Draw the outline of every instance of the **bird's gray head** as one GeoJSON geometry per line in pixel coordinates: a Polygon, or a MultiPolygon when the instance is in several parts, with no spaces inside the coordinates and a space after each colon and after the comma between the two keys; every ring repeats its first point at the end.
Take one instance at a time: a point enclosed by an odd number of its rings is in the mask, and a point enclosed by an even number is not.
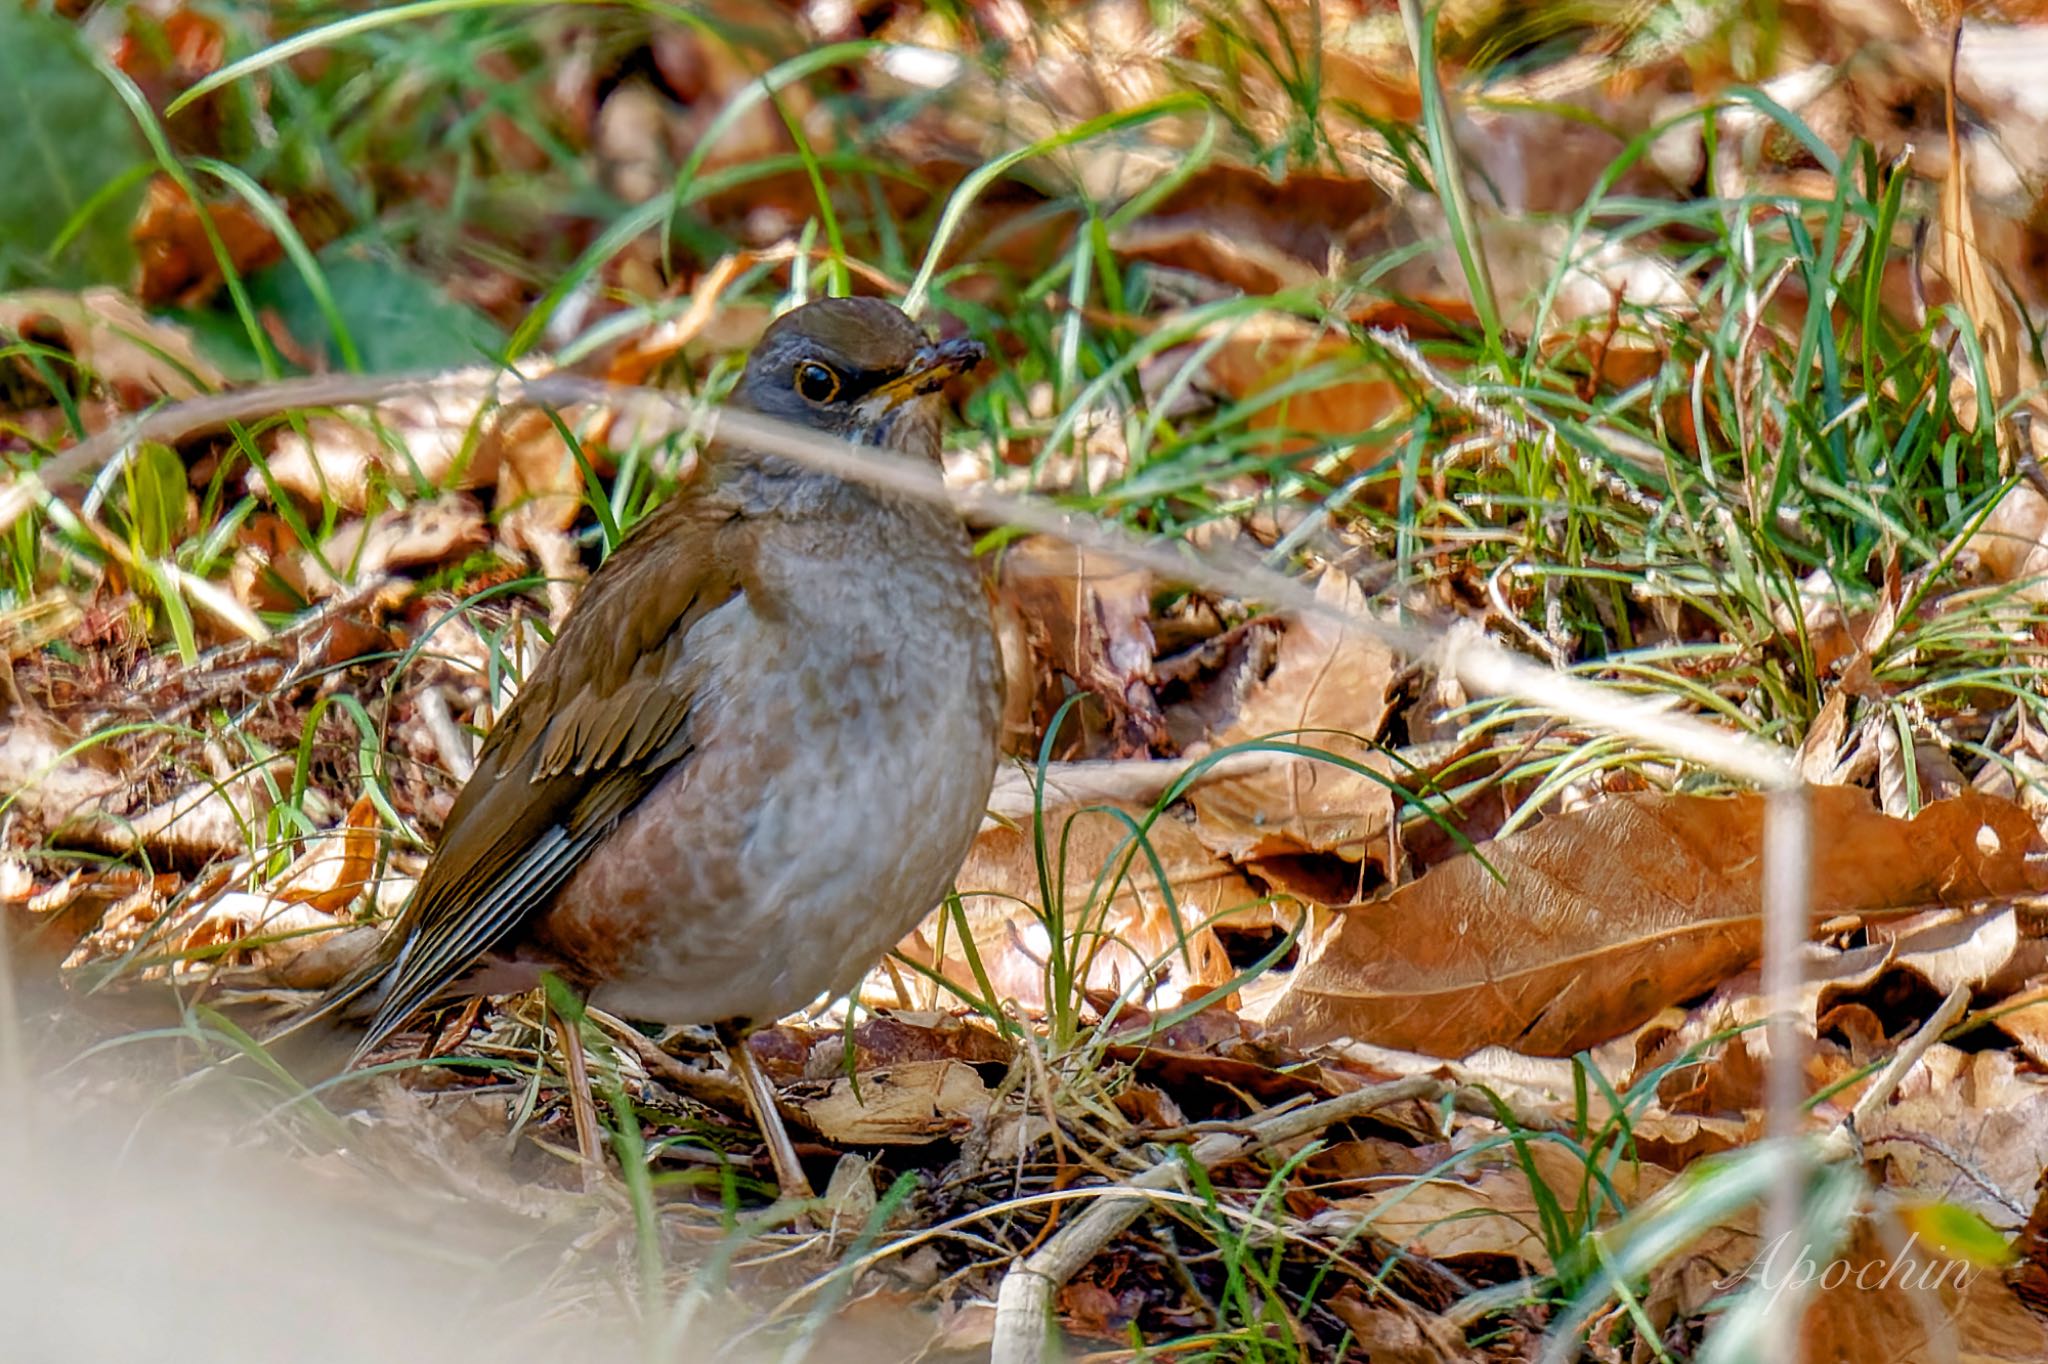
{"type": "Polygon", "coordinates": [[[985,355],[980,343],[963,339],[936,343],[895,305],[873,298],[820,299],[790,311],[771,325],[749,358],[735,395],[740,404],[763,414],[846,439],[937,458],[942,390],[948,379],[973,369],[985,355]]]}

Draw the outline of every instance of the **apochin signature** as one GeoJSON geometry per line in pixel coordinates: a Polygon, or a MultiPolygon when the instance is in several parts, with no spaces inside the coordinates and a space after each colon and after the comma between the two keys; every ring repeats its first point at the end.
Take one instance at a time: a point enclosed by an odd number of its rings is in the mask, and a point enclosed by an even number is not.
{"type": "Polygon", "coordinates": [[[1797,1253],[1788,1256],[1787,1245],[1792,1233],[1783,1233],[1743,1271],[1717,1282],[1716,1287],[1725,1292],[1749,1283],[1775,1295],[1789,1288],[1798,1291],[1815,1284],[1829,1290],[1852,1286],[1860,1291],[1880,1291],[1891,1288],[1932,1290],[1950,1282],[1960,1290],[1981,1268],[1956,1258],[1912,1255],[1919,1234],[1911,1233],[1895,1255],[1866,1260],[1858,1264],[1846,1258],[1833,1258],[1823,1267],[1815,1263],[1803,1242],[1797,1253]]]}

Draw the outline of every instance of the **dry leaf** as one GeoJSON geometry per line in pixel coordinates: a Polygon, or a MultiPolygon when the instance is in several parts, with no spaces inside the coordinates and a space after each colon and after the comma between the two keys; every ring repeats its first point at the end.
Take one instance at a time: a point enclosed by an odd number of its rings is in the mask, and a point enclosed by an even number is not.
{"type": "Polygon", "coordinates": [[[830,1082],[806,1082],[792,1087],[784,1100],[826,1141],[855,1146],[922,1144],[955,1135],[987,1114],[990,1100],[986,1085],[973,1067],[956,1060],[913,1061],[830,1082]]]}
{"type": "MultiPolygon", "coordinates": [[[[1959,985],[1996,994],[2004,980],[2039,956],[2039,940],[2019,932],[2018,913],[2008,908],[1981,912],[1938,911],[1895,938],[1841,951],[1810,945],[1794,1012],[1802,1032],[1806,1092],[1815,1093],[1847,1079],[1852,1071],[1891,1053],[1893,1041],[1919,1022],[1910,1001],[1945,994],[1959,985]],[[1864,1000],[1885,1007],[1882,1018],[1864,1000]]],[[[1698,1058],[1665,1073],[1656,1087],[1660,1108],[1632,1125],[1645,1152],[1669,1165],[1731,1148],[1762,1134],[1763,1082],[1770,1055],[1770,1034],[1753,1026],[1770,1012],[1758,972],[1752,969],[1726,980],[1708,1000],[1673,1022],[1673,1012],[1646,1025],[1628,1042],[1636,1061],[1611,1068],[1637,1082],[1691,1052],[1698,1058]],[[1686,1131],[1683,1114],[1700,1119],[1686,1131]]],[[[1836,1090],[1829,1103],[1837,1110],[1854,1104],[1870,1082],[1866,1075],[1836,1090]]],[[[1873,923],[1867,929],[1876,938],[1901,925],[1873,923]]]]}
{"type": "Polygon", "coordinates": [[[50,334],[78,360],[80,368],[109,384],[134,390],[148,397],[191,398],[222,386],[223,375],[199,355],[187,330],[147,315],[124,293],[112,288],[90,288],[76,295],[48,289],[0,295],[0,333],[30,339],[50,334]]]}
{"type": "MultiPolygon", "coordinates": [[[[1289,619],[1268,674],[1245,689],[1234,717],[1212,738],[1216,747],[1269,737],[1318,750],[1382,773],[1393,767],[1387,757],[1362,740],[1377,734],[1386,716],[1386,692],[1398,667],[1392,651],[1378,640],[1319,616],[1289,619]]],[[[1301,852],[1330,852],[1354,861],[1365,858],[1370,843],[1385,834],[1394,805],[1386,785],[1325,760],[1287,756],[1256,772],[1225,776],[1197,787],[1188,798],[1197,815],[1196,832],[1206,845],[1237,860],[1301,852]]],[[[1316,585],[1318,599],[1344,609],[1362,609],[1364,597],[1357,584],[1333,568],[1316,585]]]]}
{"type": "Polygon", "coordinates": [[[1110,243],[1120,256],[1204,276],[1254,296],[1320,284],[1334,268],[1384,252],[1392,243],[1387,230],[1396,220],[1393,200],[1379,185],[1357,178],[1300,172],[1278,182],[1253,169],[1217,162],[1204,168],[1143,216],[1117,230],[1110,243]]]}
{"type": "Polygon", "coordinates": [[[1347,1283],[1328,1305],[1352,1334],[1354,1350],[1363,1351],[1363,1358],[1378,1364],[1449,1364],[1479,1358],[1464,1346],[1461,1334],[1451,1325],[1433,1320],[1404,1303],[1369,1297],[1355,1284],[1347,1283]]]}
{"type": "MultiPolygon", "coordinates": [[[[1759,949],[1762,797],[1622,796],[1479,848],[1506,880],[1498,883],[1471,854],[1443,864],[1381,902],[1353,907],[1272,1011],[1271,1023],[1292,1028],[1300,1045],[1341,1035],[1452,1058],[1494,1042],[1537,1054],[1564,1055],[1629,1030],[1666,1005],[1696,994],[1751,963],[1759,949]]],[[[1864,791],[1833,787],[1814,790],[1815,916],[1962,902],[2037,890],[2048,878],[2033,862],[2042,839],[2024,810],[1973,794],[1930,806],[1912,821],[1896,820],[1873,810],[1864,791]]]]}
{"type": "Polygon", "coordinates": [[[339,854],[330,843],[321,843],[292,865],[280,879],[274,895],[279,901],[305,904],[321,913],[334,914],[348,907],[362,892],[374,871],[379,843],[377,836],[379,817],[375,803],[366,792],[351,807],[344,823],[339,854]]]}
{"type": "Polygon", "coordinates": [[[1344,331],[1319,327],[1289,315],[1260,313],[1247,318],[1215,324],[1192,339],[1203,346],[1222,336],[1205,365],[1206,384],[1235,400],[1247,400],[1285,385],[1313,366],[1334,364],[1338,372],[1319,384],[1264,405],[1247,419],[1249,428],[1281,432],[1286,448],[1305,449],[1314,438],[1333,436],[1364,443],[1358,463],[1367,463],[1411,407],[1406,392],[1377,364],[1369,361],[1344,331]]]}
{"type": "MultiPolygon", "coordinates": [[[[2024,481],[2008,489],[1985,517],[1967,543],[1966,550],[1974,555],[1982,573],[1992,582],[2014,585],[2017,600],[2033,605],[2048,601],[2048,498],[2024,481]]],[[[2031,424],[2035,459],[2048,459],[2048,420],[2037,420],[2031,424]]]]}
{"type": "Polygon", "coordinates": [[[207,230],[208,223],[226,254],[229,267],[240,276],[255,272],[282,258],[283,249],[265,222],[240,198],[205,205],[203,223],[200,210],[181,186],[167,175],[159,174],[150,181],[143,206],[131,233],[139,261],[137,295],[146,306],[173,304],[187,308],[201,307],[223,282],[222,265],[207,230]]]}
{"type": "MultiPolygon", "coordinates": [[[[1860,1219],[1847,1244],[1829,1264],[1815,1267],[1824,1275],[1803,1320],[1803,1358],[1854,1361],[1858,1364],[1928,1364],[1953,1359],[1959,1364],[2030,1364],[2048,1357],[2048,1326],[2028,1310],[1995,1271],[1972,1267],[1909,1240],[1901,1228],[1860,1219]]],[[[1786,1266],[1784,1275],[1796,1282],[1796,1271],[1786,1266]]]]}
{"type": "Polygon", "coordinates": [[[1858,1128],[1866,1157],[1885,1161],[1886,1184],[1969,1207],[1996,1228],[2017,1229],[2033,1204],[2035,1185],[2048,1161],[2048,1080],[2022,1068],[2011,1053],[1999,1050],[1966,1052],[1945,1044],[1931,1046],[1889,1104],[1858,1128]]]}
{"type": "MultiPolygon", "coordinates": [[[[0,711],[0,790],[7,791],[12,805],[53,828],[96,807],[102,799],[126,788],[131,780],[107,746],[99,744],[81,745],[80,737],[51,716],[16,699],[0,711]]],[[[0,686],[6,686],[9,676],[0,678],[0,686]]]]}
{"type": "MultiPolygon", "coordinates": [[[[1974,325],[1983,353],[1984,379],[1994,411],[2031,381],[2022,348],[2022,326],[1996,280],[1980,244],[1980,233],[1971,191],[1968,164],[1961,151],[1953,64],[1946,105],[1948,165],[1940,202],[1939,232],[1931,260],[1937,273],[1947,285],[1956,304],[1974,325]]],[[[1975,429],[1979,405],[1959,392],[1951,410],[1966,429],[1975,429]]],[[[2006,432],[1998,432],[1999,445],[2010,467],[2010,443],[2006,432]]],[[[1975,384],[1965,360],[1959,358],[1958,364],[1974,397],[1975,384]]]]}
{"type": "MultiPolygon", "coordinates": [[[[1143,821],[1143,809],[1077,811],[1052,809],[1045,816],[1053,866],[1066,868],[1066,882],[1055,889],[1063,898],[1069,933],[1081,943],[1087,966],[1078,988],[1115,995],[1162,963],[1173,987],[1165,991],[1168,1001],[1230,978],[1228,959],[1213,932],[1201,926],[1225,911],[1240,910],[1234,920],[1264,926],[1273,916],[1254,883],[1203,846],[1184,821],[1171,810],[1156,819],[1147,835],[1152,852],[1163,868],[1189,940],[1184,958],[1173,916],[1146,856],[1138,850],[1111,896],[1107,870],[1122,864],[1132,821],[1143,821]]],[[[1051,941],[1031,907],[1044,907],[1030,831],[995,827],[982,831],[956,879],[977,951],[998,995],[1032,1010],[1043,1006],[1051,941]]],[[[950,920],[940,911],[898,950],[972,990],[979,990],[950,920]]]]}
{"type": "MultiPolygon", "coordinates": [[[[1399,1181],[1369,1194],[1347,1199],[1315,1219],[1315,1224],[1331,1232],[1370,1234],[1440,1261],[1476,1256],[1509,1258],[1537,1273],[1548,1273],[1552,1265],[1542,1235],[1542,1220],[1527,1172],[1510,1158],[1475,1171],[1456,1171],[1421,1182],[1399,1181]]],[[[1584,1164],[1571,1151],[1552,1143],[1537,1142],[1526,1148],[1543,1182],[1569,1213],[1578,1197],[1587,1196],[1584,1164]]],[[[1667,1183],[1671,1175],[1652,1165],[1625,1162],[1614,1169],[1614,1185],[1626,1206],[1632,1206],[1667,1183]]],[[[1615,1218],[1611,1211],[1600,1220],[1609,1223],[1615,1218]]]]}
{"type": "Polygon", "coordinates": [[[230,569],[230,583],[238,599],[252,606],[281,609],[342,594],[351,583],[367,584],[400,569],[443,566],[457,561],[491,543],[480,506],[460,493],[447,495],[384,512],[369,522],[353,521],[339,527],[316,554],[297,546],[291,531],[281,519],[254,519],[245,527],[241,545],[230,569]]]}
{"type": "MultiPolygon", "coordinates": [[[[1140,758],[1171,747],[1151,684],[1155,643],[1151,623],[1151,575],[1101,554],[1084,550],[1050,536],[1031,536],[1008,548],[1003,555],[998,591],[1021,618],[1033,647],[1053,669],[1096,696],[1106,708],[1111,735],[1110,757],[1140,758]]],[[[1049,723],[1062,693],[1055,677],[1040,675],[1040,723],[1049,723]]]]}

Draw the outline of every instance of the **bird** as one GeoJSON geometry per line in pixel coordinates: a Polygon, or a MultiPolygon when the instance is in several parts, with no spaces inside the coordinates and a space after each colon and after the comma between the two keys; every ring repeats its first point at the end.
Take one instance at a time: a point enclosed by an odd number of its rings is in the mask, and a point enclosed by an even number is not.
{"type": "MultiPolygon", "coordinates": [[[[998,759],[1002,681],[992,610],[966,527],[949,507],[812,470],[788,458],[715,441],[685,485],[632,529],[591,576],[556,637],[484,740],[413,894],[367,968],[332,1000],[371,1014],[351,1068],[430,1004],[531,988],[549,971],[596,1006],[633,1020],[714,1026],[762,1131],[783,1197],[808,1200],[811,1190],[745,1035],[826,997],[844,994],[944,896],[982,822],[998,759]]],[[[891,302],[865,297],[816,299],[775,319],[750,354],[729,404],[901,458],[938,462],[949,380],[973,370],[986,354],[972,339],[935,340],[891,302]]],[[[564,1034],[570,1096],[584,1161],[602,1161],[580,1044],[564,1034]]]]}

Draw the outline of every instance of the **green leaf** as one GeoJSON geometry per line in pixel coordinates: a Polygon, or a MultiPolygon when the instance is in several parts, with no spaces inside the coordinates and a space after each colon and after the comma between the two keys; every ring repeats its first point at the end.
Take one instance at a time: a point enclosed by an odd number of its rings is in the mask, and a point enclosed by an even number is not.
{"type": "Polygon", "coordinates": [[[80,286],[101,283],[129,286],[137,262],[129,234],[152,163],[131,116],[113,88],[96,69],[82,41],[68,23],[12,4],[0,4],[0,290],[27,285],[80,286]]]}
{"type": "Polygon", "coordinates": [[[147,441],[140,444],[134,457],[125,468],[125,510],[130,538],[142,558],[166,558],[184,533],[188,495],[187,469],[174,449],[160,442],[147,441]]]}
{"type": "Polygon", "coordinates": [[[1936,1252],[1962,1260],[1977,1268],[1999,1268],[2011,1263],[2017,1258],[2006,1237],[1973,1210],[1953,1203],[1936,1202],[1908,1207],[1902,1210],[1902,1218],[1923,1244],[1936,1252]]]}
{"type": "Polygon", "coordinates": [[[344,326],[367,373],[383,373],[449,368],[498,359],[505,347],[504,333],[485,316],[449,297],[435,282],[399,262],[372,257],[357,250],[329,248],[318,257],[338,318],[329,317],[295,266],[286,261],[252,278],[250,294],[257,308],[273,310],[293,338],[335,368],[342,368],[334,323],[344,326]]]}

